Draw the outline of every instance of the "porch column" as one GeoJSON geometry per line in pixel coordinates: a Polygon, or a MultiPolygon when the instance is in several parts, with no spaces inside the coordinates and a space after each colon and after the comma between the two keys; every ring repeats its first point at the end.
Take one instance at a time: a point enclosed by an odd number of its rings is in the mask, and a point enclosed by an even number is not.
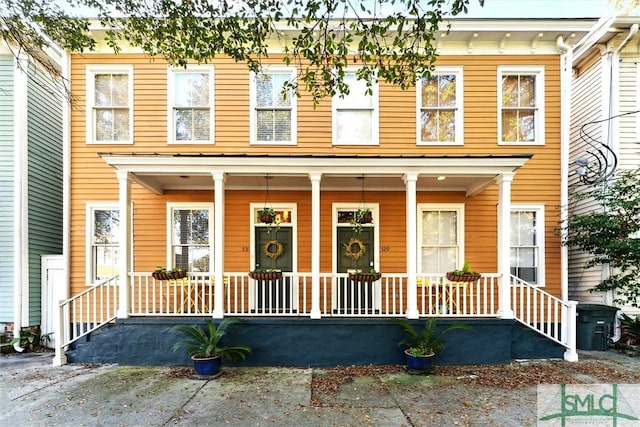
{"type": "Polygon", "coordinates": [[[311,196],[311,251],[311,273],[312,277],[311,300],[311,310],[310,317],[313,319],[319,319],[321,316],[320,303],[320,251],[321,247],[320,234],[320,184],[322,173],[310,173],[309,177],[312,189],[311,196]]]}
{"type": "Polygon", "coordinates": [[[120,217],[119,250],[119,260],[118,264],[119,278],[119,303],[117,313],[117,318],[128,318],[131,304],[130,279],[132,247],[132,231],[131,227],[132,221],[131,192],[131,175],[129,171],[123,170],[117,170],[116,173],[119,184],[119,213],[120,217]]]}
{"type": "Polygon", "coordinates": [[[511,306],[510,263],[510,225],[511,203],[511,184],[513,180],[514,173],[502,173],[496,180],[499,187],[498,214],[497,246],[498,250],[498,273],[500,273],[499,286],[499,299],[498,314],[500,318],[510,319],[514,318],[514,313],[511,306]]]}
{"type": "Polygon", "coordinates": [[[224,317],[224,245],[225,241],[224,230],[225,196],[225,183],[226,177],[223,172],[213,172],[212,174],[214,181],[214,268],[215,291],[214,292],[214,309],[212,315],[213,318],[220,319],[224,317]]]}
{"type": "Polygon", "coordinates": [[[417,213],[416,190],[418,173],[407,173],[404,177],[406,188],[406,243],[407,275],[407,308],[406,317],[410,319],[416,319],[420,316],[417,306],[417,289],[416,285],[417,281],[417,213]]]}

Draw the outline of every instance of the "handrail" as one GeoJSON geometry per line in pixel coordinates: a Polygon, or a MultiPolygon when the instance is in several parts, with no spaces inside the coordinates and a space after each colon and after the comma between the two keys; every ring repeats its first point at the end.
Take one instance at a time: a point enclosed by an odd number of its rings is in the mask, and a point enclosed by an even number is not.
{"type": "Polygon", "coordinates": [[[55,350],[56,354],[55,359],[60,362],[63,357],[63,349],[76,341],[115,319],[117,314],[119,290],[119,276],[116,275],[66,300],[59,303],[58,308],[58,313],[55,350]]]}
{"type": "Polygon", "coordinates": [[[538,287],[527,282],[511,274],[512,304],[515,320],[541,334],[555,342],[564,346],[569,351],[564,355],[575,354],[575,317],[576,305],[572,302],[563,301],[538,287]]]}

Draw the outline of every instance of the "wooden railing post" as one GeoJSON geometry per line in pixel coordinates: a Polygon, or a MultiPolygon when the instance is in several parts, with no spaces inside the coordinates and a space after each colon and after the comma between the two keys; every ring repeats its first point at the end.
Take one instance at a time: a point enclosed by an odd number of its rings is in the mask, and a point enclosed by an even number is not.
{"type": "Polygon", "coordinates": [[[578,359],[576,339],[576,329],[577,301],[567,301],[568,306],[563,308],[563,323],[564,327],[563,336],[563,340],[566,344],[567,349],[564,354],[564,360],[571,362],[576,362],[578,359]]]}

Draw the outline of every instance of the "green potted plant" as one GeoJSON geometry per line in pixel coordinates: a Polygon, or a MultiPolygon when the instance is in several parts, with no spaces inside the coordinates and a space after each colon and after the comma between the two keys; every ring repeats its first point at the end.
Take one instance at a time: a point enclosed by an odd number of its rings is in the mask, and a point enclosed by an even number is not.
{"type": "Polygon", "coordinates": [[[419,330],[411,323],[406,318],[393,319],[403,330],[405,337],[398,345],[404,347],[404,351],[409,372],[423,373],[431,371],[433,364],[433,357],[439,353],[444,348],[444,344],[442,340],[443,336],[452,330],[457,329],[470,329],[469,325],[461,324],[454,324],[449,326],[438,332],[436,318],[428,318],[423,328],[419,330]]]}
{"type": "Polygon", "coordinates": [[[164,267],[158,265],[152,274],[152,276],[157,280],[177,280],[186,277],[186,271],[179,267],[174,267],[168,270],[164,267]]]}
{"type": "Polygon", "coordinates": [[[241,322],[239,319],[229,318],[224,318],[217,327],[212,320],[207,319],[204,327],[196,325],[176,325],[171,330],[183,334],[184,338],[176,342],[173,346],[173,352],[184,348],[191,357],[194,365],[194,369],[197,374],[201,376],[212,376],[218,374],[221,364],[221,359],[224,358],[233,361],[245,360],[251,353],[251,348],[246,345],[220,346],[220,341],[226,334],[230,325],[241,322]]]}
{"type": "Polygon", "coordinates": [[[354,212],[350,222],[353,230],[356,234],[362,232],[363,224],[368,224],[372,223],[372,213],[370,209],[365,207],[366,208],[360,208],[354,212]]]}
{"type": "Polygon", "coordinates": [[[482,275],[476,271],[471,270],[469,262],[465,260],[461,269],[458,269],[447,272],[446,275],[447,279],[453,282],[473,282],[478,280],[482,275]]]}
{"type": "Polygon", "coordinates": [[[348,275],[349,279],[355,282],[370,283],[379,280],[382,275],[372,267],[368,272],[361,269],[355,269],[349,272],[348,275]]]}

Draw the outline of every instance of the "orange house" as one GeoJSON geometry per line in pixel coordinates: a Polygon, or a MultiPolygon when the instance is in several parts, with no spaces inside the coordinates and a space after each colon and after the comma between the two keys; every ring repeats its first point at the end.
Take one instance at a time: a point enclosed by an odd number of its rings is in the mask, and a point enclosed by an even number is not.
{"type": "Polygon", "coordinates": [[[245,340],[257,332],[263,341],[253,343],[255,364],[393,363],[397,357],[396,335],[389,318],[421,319],[437,315],[444,324],[464,318],[475,330],[461,333],[455,349],[443,354],[443,363],[500,362],[516,357],[547,357],[558,354],[575,361],[575,304],[567,301],[566,257],[557,230],[566,196],[567,105],[563,95],[571,70],[565,66],[570,45],[593,24],[585,20],[457,20],[439,39],[439,56],[434,73],[406,92],[381,80],[368,96],[354,74],[346,74],[351,91],[345,98],[324,99],[315,108],[310,96],[281,96],[282,82],[296,77],[295,67],[284,67],[277,52],[264,61],[263,73],[255,75],[233,60],[215,57],[210,64],[173,68],[142,53],[70,53],[69,74],[75,105],[69,112],[66,260],[68,264],[69,298],[60,311],[61,336],[56,361],[117,361],[123,363],[149,363],[131,341],[114,348],[113,337],[100,340],[95,330],[103,325],[137,331],[120,333],[118,341],[132,335],[139,346],[156,346],[162,363],[179,363],[159,338],[172,324],[210,317],[241,316],[246,322],[245,340]],[[320,340],[341,355],[310,355],[308,349],[320,340]],[[466,279],[446,274],[466,263],[480,275],[466,279]],[[362,345],[373,340],[380,344],[363,358],[362,345]],[[160,266],[181,274],[152,274],[160,266]],[[273,209],[274,217],[263,219],[261,211],[273,209]],[[538,347],[538,335],[546,345],[538,347]]]}

